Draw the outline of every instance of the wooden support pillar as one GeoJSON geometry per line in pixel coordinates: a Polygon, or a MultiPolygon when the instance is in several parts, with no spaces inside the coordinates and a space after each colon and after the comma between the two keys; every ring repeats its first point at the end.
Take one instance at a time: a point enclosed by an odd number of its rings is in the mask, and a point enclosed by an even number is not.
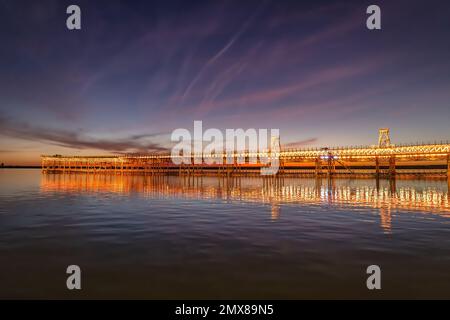
{"type": "Polygon", "coordinates": [[[447,176],[450,183],[450,154],[448,154],[447,157],[447,176]]]}
{"type": "Polygon", "coordinates": [[[225,171],[227,158],[226,156],[223,156],[221,167],[221,174],[224,175],[225,175],[225,171]]]}
{"type": "Polygon", "coordinates": [[[332,176],[332,160],[330,155],[329,154],[327,161],[327,174],[329,177],[332,176]]]}
{"type": "Polygon", "coordinates": [[[327,175],[330,177],[334,174],[335,164],[334,158],[332,154],[328,154],[327,165],[327,175]]]}
{"type": "Polygon", "coordinates": [[[315,174],[316,176],[320,176],[321,174],[322,169],[322,165],[320,156],[316,158],[315,163],[315,174]]]}
{"type": "Polygon", "coordinates": [[[396,180],[394,179],[390,179],[389,181],[390,187],[390,191],[391,195],[395,194],[396,192],[396,180]]]}
{"type": "Polygon", "coordinates": [[[237,153],[234,154],[233,163],[232,174],[235,175],[235,173],[237,170],[237,153]]]}
{"type": "Polygon", "coordinates": [[[447,157],[447,196],[450,203],[450,154],[448,154],[447,157]]]}
{"type": "Polygon", "coordinates": [[[395,156],[391,156],[389,159],[389,177],[395,177],[396,173],[396,160],[395,156]]]}
{"type": "Polygon", "coordinates": [[[376,173],[375,174],[377,179],[379,178],[380,174],[380,166],[379,159],[377,156],[375,159],[375,169],[376,173]]]}

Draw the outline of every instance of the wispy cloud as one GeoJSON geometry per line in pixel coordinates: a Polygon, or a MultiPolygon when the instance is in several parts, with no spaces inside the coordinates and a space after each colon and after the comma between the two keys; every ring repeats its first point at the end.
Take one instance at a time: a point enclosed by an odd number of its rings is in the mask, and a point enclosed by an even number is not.
{"type": "Polygon", "coordinates": [[[253,113],[255,108],[261,107],[263,105],[273,103],[285,98],[293,96],[300,96],[314,88],[329,84],[338,82],[361,75],[374,69],[378,64],[370,62],[360,64],[356,63],[350,66],[341,66],[326,68],[308,76],[294,83],[289,83],[275,87],[257,89],[252,92],[245,93],[233,98],[224,99],[217,101],[212,101],[206,102],[188,109],[190,111],[205,113],[229,108],[234,109],[244,106],[252,106],[253,108],[248,110],[253,113]]]}
{"type": "Polygon", "coordinates": [[[121,153],[136,152],[143,153],[150,152],[167,151],[168,149],[159,143],[149,141],[149,139],[161,134],[146,134],[134,135],[117,139],[100,139],[91,137],[84,135],[79,131],[72,131],[34,126],[26,122],[15,121],[4,117],[0,117],[0,134],[11,137],[32,141],[39,141],[58,146],[76,149],[93,149],[121,153]]]}
{"type": "Polygon", "coordinates": [[[318,140],[318,138],[311,138],[309,139],[296,141],[288,143],[283,145],[283,147],[288,148],[304,147],[305,146],[315,144],[318,140]]]}
{"type": "Polygon", "coordinates": [[[261,12],[266,5],[267,5],[268,1],[264,1],[253,11],[248,19],[244,23],[241,27],[229,40],[214,56],[207,60],[205,64],[201,68],[200,70],[189,84],[183,94],[181,98],[181,102],[184,102],[185,99],[189,94],[192,89],[197,83],[204,73],[210,67],[231,48],[235,43],[249,27],[255,19],[261,12]]]}

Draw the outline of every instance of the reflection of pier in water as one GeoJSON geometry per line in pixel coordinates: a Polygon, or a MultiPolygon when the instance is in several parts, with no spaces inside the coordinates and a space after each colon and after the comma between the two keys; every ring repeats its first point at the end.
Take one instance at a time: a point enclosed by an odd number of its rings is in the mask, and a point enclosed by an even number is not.
{"type": "Polygon", "coordinates": [[[378,209],[380,213],[381,225],[385,231],[389,232],[391,228],[391,211],[398,210],[419,211],[446,217],[450,217],[450,199],[447,182],[432,180],[388,180],[298,179],[287,178],[271,179],[258,178],[190,177],[156,176],[134,176],[78,174],[42,174],[41,188],[42,192],[103,192],[123,194],[130,194],[135,193],[150,197],[172,197],[188,199],[219,199],[227,201],[240,201],[267,204],[271,206],[271,217],[275,220],[280,217],[280,206],[286,204],[307,204],[311,205],[330,204],[337,206],[344,206],[367,207],[378,209]]]}

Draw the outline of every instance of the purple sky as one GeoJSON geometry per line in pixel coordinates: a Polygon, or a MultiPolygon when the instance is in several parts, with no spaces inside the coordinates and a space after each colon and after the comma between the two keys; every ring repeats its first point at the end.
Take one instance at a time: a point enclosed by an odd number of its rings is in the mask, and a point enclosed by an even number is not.
{"type": "Polygon", "coordinates": [[[194,120],[202,120],[204,128],[280,128],[282,144],[302,146],[322,146],[376,144],[378,127],[390,127],[392,143],[444,140],[450,139],[450,2],[446,1],[228,1],[48,1],[0,0],[0,162],[7,164],[38,164],[40,154],[103,154],[159,150],[169,147],[169,134],[178,127],[192,129],[194,120]],[[69,31],[66,27],[66,6],[77,3],[82,9],[82,31],[69,31]],[[366,7],[377,3],[382,9],[382,30],[370,31],[366,28],[366,7]]]}

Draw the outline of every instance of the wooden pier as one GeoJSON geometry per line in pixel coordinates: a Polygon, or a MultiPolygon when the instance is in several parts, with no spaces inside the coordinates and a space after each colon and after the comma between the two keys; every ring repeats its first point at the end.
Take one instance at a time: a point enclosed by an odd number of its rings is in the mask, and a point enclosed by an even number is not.
{"type": "MultiPolygon", "coordinates": [[[[299,176],[365,176],[382,177],[409,176],[425,176],[450,177],[450,143],[435,143],[433,144],[382,146],[325,148],[305,149],[286,149],[269,156],[279,158],[279,168],[276,175],[299,176]]],[[[138,173],[156,175],[174,175],[185,176],[208,175],[235,176],[260,175],[260,168],[270,166],[270,164],[264,164],[259,160],[255,163],[250,163],[250,158],[256,155],[258,160],[269,155],[265,153],[253,154],[245,151],[231,155],[232,160],[230,164],[225,159],[227,155],[221,155],[224,160],[222,164],[207,164],[203,160],[199,165],[194,160],[200,158],[204,160],[203,155],[193,155],[188,162],[177,166],[169,154],[98,156],[79,156],[45,155],[41,156],[42,172],[76,172],[126,174],[138,173]],[[237,159],[246,159],[240,163],[237,159]]]]}

